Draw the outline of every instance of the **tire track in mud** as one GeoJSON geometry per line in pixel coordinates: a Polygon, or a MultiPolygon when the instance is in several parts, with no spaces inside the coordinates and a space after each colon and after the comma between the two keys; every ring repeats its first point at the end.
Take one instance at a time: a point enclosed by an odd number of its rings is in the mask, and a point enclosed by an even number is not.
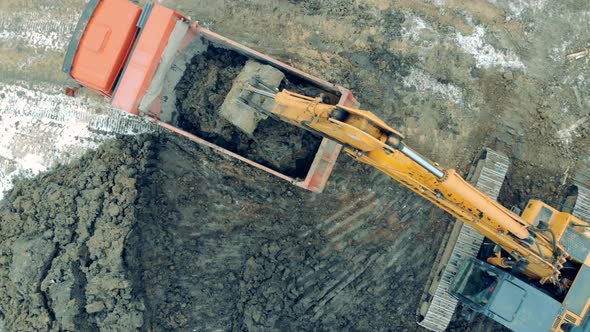
{"type": "MultiPolygon", "coordinates": [[[[327,240],[321,252],[321,256],[328,256],[339,252],[343,254],[354,253],[345,262],[334,264],[327,267],[325,261],[314,268],[315,272],[305,275],[299,282],[305,284],[312,280],[321,280],[326,270],[332,272],[330,277],[323,280],[324,286],[317,290],[317,284],[313,283],[308,289],[302,291],[306,296],[299,301],[310,305],[306,308],[312,313],[311,319],[313,322],[328,321],[343,311],[347,312],[356,307],[362,306],[368,296],[374,297],[373,301],[386,302],[395,275],[401,270],[394,266],[402,257],[416,256],[416,252],[412,253],[406,242],[417,233],[417,229],[407,224],[413,220],[422,218],[427,219],[422,209],[423,201],[419,198],[402,194],[393,196],[380,193],[370,192],[367,196],[337,211],[316,226],[316,230],[323,233],[327,240]]],[[[380,186],[391,180],[376,172],[372,180],[374,185],[380,186]]],[[[425,259],[418,254],[417,261],[425,259]]]]}
{"type": "Polygon", "coordinates": [[[48,1],[36,0],[23,2],[23,1],[4,0],[0,7],[0,51],[3,55],[3,60],[0,66],[1,80],[5,82],[14,82],[25,79],[34,82],[44,81],[49,82],[64,82],[66,77],[61,71],[61,64],[65,50],[84,4],[82,1],[48,1]]]}
{"type": "Polygon", "coordinates": [[[58,51],[65,50],[78,18],[80,12],[71,10],[65,10],[65,12],[58,13],[55,10],[47,12],[27,11],[16,13],[6,13],[0,12],[0,46],[9,48],[26,46],[38,49],[51,50],[58,51]]]}
{"type": "Polygon", "coordinates": [[[386,177],[374,171],[368,177],[352,177],[357,170],[345,166],[345,176],[339,175],[325,193],[318,196],[299,190],[258,171],[174,139],[167,139],[157,144],[160,152],[153,158],[154,169],[140,192],[138,226],[128,245],[137,287],[145,292],[146,310],[150,328],[160,330],[188,330],[192,329],[225,330],[266,330],[270,331],[340,329],[380,330],[396,326],[414,327],[413,315],[409,314],[400,323],[395,311],[413,313],[417,304],[407,300],[415,289],[421,288],[435,254],[413,239],[428,236],[436,240],[435,227],[423,229],[429,209],[423,209],[424,201],[393,183],[386,177]],[[355,229],[336,239],[338,232],[327,233],[336,224],[355,229]],[[350,188],[358,188],[367,182],[377,189],[373,191],[360,189],[350,193],[350,188]],[[369,318],[375,315],[384,315],[375,321],[369,318]],[[399,206],[399,210],[391,211],[391,206],[399,206]]]}

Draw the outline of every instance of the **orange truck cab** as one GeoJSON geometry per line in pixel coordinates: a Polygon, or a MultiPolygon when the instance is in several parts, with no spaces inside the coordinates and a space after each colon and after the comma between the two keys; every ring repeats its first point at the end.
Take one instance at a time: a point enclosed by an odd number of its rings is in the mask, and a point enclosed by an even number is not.
{"type": "Polygon", "coordinates": [[[322,192],[341,149],[340,145],[328,139],[323,139],[305,178],[293,178],[202,139],[175,126],[174,118],[175,110],[164,90],[174,88],[182,76],[175,72],[196,52],[204,52],[210,45],[233,51],[264,64],[272,66],[304,83],[314,87],[326,94],[334,96],[338,105],[353,107],[359,106],[349,90],[341,86],[317,78],[202,27],[184,15],[158,4],[147,4],[141,7],[127,0],[90,0],[80,18],[68,47],[62,70],[80,85],[105,96],[115,108],[136,115],[146,116],[159,125],[219,152],[233,157],[306,189],[316,192],[322,192]]]}

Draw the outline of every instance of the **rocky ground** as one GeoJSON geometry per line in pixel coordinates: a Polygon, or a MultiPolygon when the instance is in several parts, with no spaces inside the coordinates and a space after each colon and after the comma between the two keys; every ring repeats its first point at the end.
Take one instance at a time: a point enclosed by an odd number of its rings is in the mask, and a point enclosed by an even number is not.
{"type": "MultiPolygon", "coordinates": [[[[60,158],[36,158],[31,174],[48,169],[42,176],[21,182],[5,196],[0,213],[0,320],[7,330],[131,330],[137,327],[144,330],[364,330],[416,331],[415,309],[449,217],[376,171],[341,156],[324,194],[312,194],[177,138],[160,135],[116,140],[77,160],[81,150],[103,142],[77,130],[75,135],[64,135],[72,124],[60,114],[94,108],[96,97],[84,96],[89,102],[76,104],[57,98],[54,86],[66,83],[59,66],[68,35],[83,4],[78,1],[5,1],[0,4],[0,73],[0,126],[13,138],[0,140],[0,166],[30,167],[32,151],[21,143],[42,131],[32,129],[20,137],[23,120],[14,120],[14,108],[29,112],[41,109],[39,123],[51,124],[35,142],[55,133],[71,145],[55,152],[60,158]],[[58,161],[67,165],[52,168],[58,161]]],[[[520,204],[527,196],[561,197],[581,162],[590,155],[587,60],[567,62],[564,55],[584,48],[590,29],[590,4],[581,0],[551,2],[540,0],[503,1],[263,0],[204,1],[166,0],[161,3],[184,12],[214,30],[321,77],[338,82],[352,89],[364,108],[369,109],[406,134],[410,145],[445,166],[466,171],[471,160],[483,146],[492,146],[510,155],[513,165],[500,199],[507,205],[520,204]]],[[[498,330],[498,325],[484,319],[467,320],[458,316],[450,330],[498,330]]],[[[193,92],[192,101],[204,97],[193,92]]],[[[190,101],[180,106],[190,110],[190,101]]]]}

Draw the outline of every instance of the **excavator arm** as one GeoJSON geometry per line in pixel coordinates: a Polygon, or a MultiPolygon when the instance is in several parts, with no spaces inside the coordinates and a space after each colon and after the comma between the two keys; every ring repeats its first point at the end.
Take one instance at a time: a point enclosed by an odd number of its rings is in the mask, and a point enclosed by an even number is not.
{"type": "Polygon", "coordinates": [[[353,158],[378,169],[462,221],[468,224],[503,248],[512,257],[510,261],[496,257],[490,260],[498,265],[510,266],[532,278],[537,279],[542,283],[548,282],[558,285],[560,280],[560,270],[567,257],[565,251],[543,234],[534,232],[530,224],[481,192],[465,181],[455,170],[445,169],[425,158],[405,144],[403,136],[369,111],[325,104],[318,98],[312,98],[284,90],[276,94],[249,86],[245,89],[250,93],[257,93],[274,99],[276,105],[269,115],[338,142],[344,146],[347,153],[353,158]]]}

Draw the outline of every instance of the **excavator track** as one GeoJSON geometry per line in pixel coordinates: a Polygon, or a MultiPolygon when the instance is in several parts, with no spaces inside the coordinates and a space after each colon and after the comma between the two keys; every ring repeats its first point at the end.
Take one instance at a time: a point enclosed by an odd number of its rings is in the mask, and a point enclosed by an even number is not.
{"type": "MultiPolygon", "coordinates": [[[[450,295],[449,290],[450,283],[457,271],[460,262],[464,259],[470,257],[476,257],[485,237],[471,227],[457,220],[453,226],[445,246],[440,248],[434,267],[431,272],[417,312],[418,324],[431,331],[444,331],[450,323],[456,308],[458,300],[450,295]]],[[[477,165],[470,173],[468,179],[472,183],[480,190],[492,198],[497,199],[509,166],[509,158],[489,149],[485,149],[485,158],[480,160],[477,165]]]]}
{"type": "Polygon", "coordinates": [[[574,209],[573,215],[590,223],[590,189],[579,185],[578,190],[578,195],[574,209]]]}
{"type": "Polygon", "coordinates": [[[578,193],[572,214],[577,217],[587,222],[590,222],[590,161],[588,161],[577,174],[574,180],[574,185],[577,187],[578,193]]]}

